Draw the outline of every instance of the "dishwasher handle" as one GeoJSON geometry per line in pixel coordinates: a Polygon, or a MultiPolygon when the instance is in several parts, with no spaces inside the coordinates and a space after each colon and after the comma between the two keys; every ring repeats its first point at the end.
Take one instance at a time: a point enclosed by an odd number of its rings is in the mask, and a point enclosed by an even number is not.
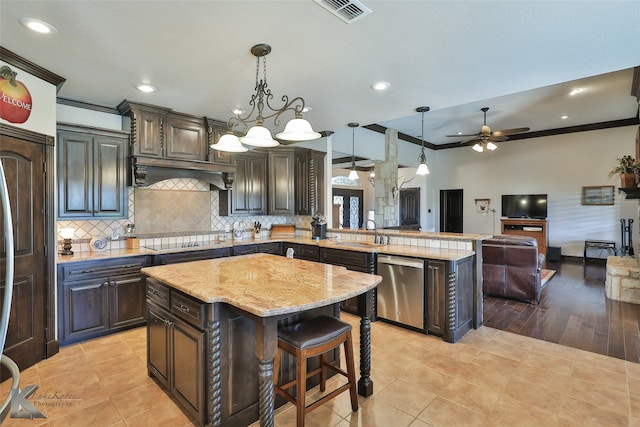
{"type": "Polygon", "coordinates": [[[378,255],[377,263],[381,264],[398,265],[414,268],[424,269],[424,260],[420,259],[394,256],[382,255],[378,255]]]}

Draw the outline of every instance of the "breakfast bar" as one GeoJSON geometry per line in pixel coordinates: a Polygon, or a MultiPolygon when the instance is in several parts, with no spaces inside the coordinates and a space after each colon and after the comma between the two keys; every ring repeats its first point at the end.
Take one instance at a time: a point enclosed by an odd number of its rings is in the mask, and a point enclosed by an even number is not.
{"type": "MultiPolygon", "coordinates": [[[[373,291],[382,278],[375,275],[351,271],[343,267],[267,254],[252,254],[239,256],[143,268],[142,272],[147,276],[148,352],[148,371],[186,411],[202,425],[247,425],[259,418],[261,426],[273,426],[274,396],[273,384],[274,360],[277,350],[277,331],[279,326],[292,324],[319,314],[339,315],[339,303],[357,296],[360,321],[360,378],[358,382],[358,394],[365,396],[373,394],[373,384],[370,378],[370,320],[373,314],[373,291]]],[[[293,369],[290,362],[284,358],[280,368],[281,378],[293,369]]]]}

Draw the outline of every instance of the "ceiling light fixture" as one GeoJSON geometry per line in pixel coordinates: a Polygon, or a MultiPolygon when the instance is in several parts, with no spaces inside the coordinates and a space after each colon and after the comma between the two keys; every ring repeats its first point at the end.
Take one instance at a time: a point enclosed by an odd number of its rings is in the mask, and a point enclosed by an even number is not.
{"type": "Polygon", "coordinates": [[[497,149],[497,145],[490,141],[483,141],[473,145],[472,149],[477,152],[482,153],[485,149],[491,151],[493,151],[497,149]]]}
{"type": "Polygon", "coordinates": [[[54,26],[46,22],[34,18],[24,17],[19,19],[19,23],[29,30],[43,34],[56,34],[57,30],[54,26]]]}
{"type": "Polygon", "coordinates": [[[376,91],[383,91],[387,89],[391,86],[390,83],[386,82],[376,82],[371,85],[371,88],[376,91]]]}
{"type": "Polygon", "coordinates": [[[157,89],[156,87],[147,83],[141,83],[137,85],[136,84],[136,89],[142,92],[147,93],[152,93],[156,91],[157,89]]]}
{"type": "Polygon", "coordinates": [[[418,158],[419,165],[416,172],[416,175],[426,175],[430,173],[430,172],[426,163],[426,156],[424,150],[424,113],[429,111],[430,107],[426,106],[416,107],[416,111],[422,114],[422,123],[421,146],[421,150],[420,154],[418,158]]]}
{"type": "Polygon", "coordinates": [[[302,113],[305,108],[305,100],[299,96],[290,100],[286,94],[282,96],[283,106],[277,109],[270,106],[270,101],[273,95],[267,83],[266,57],[271,51],[271,47],[267,44],[258,44],[251,47],[251,52],[256,58],[256,72],[255,91],[249,102],[251,109],[247,115],[236,114],[227,121],[228,131],[212,148],[225,152],[228,147],[235,147],[237,150],[240,143],[258,147],[271,147],[278,146],[279,142],[273,139],[270,131],[263,126],[265,119],[273,118],[274,126],[280,126],[280,116],[287,111],[294,111],[295,118],[286,123],[284,131],[276,134],[276,138],[287,141],[306,141],[320,138],[321,134],[314,131],[309,122],[302,118],[302,113]],[[264,116],[264,110],[265,106],[274,113],[264,116]],[[262,61],[263,79],[259,78],[260,65],[262,61]],[[235,133],[246,133],[243,137],[238,138],[235,133]],[[225,138],[225,144],[219,145],[223,138],[225,138]],[[257,117],[252,117],[257,109],[257,117]],[[255,122],[253,127],[248,126],[255,122]],[[238,141],[232,141],[235,137],[238,141]]]}
{"type": "Polygon", "coordinates": [[[359,123],[350,122],[352,123],[348,123],[348,126],[352,128],[352,165],[351,170],[348,176],[348,178],[352,180],[356,180],[360,178],[356,170],[355,159],[355,127],[359,127],[359,123]]]}
{"type": "Polygon", "coordinates": [[[569,94],[571,96],[575,95],[583,91],[583,89],[581,88],[576,88],[572,90],[571,90],[569,94]]]}
{"type": "Polygon", "coordinates": [[[560,117],[562,120],[565,120],[569,118],[569,117],[568,115],[564,115],[560,117]]]}

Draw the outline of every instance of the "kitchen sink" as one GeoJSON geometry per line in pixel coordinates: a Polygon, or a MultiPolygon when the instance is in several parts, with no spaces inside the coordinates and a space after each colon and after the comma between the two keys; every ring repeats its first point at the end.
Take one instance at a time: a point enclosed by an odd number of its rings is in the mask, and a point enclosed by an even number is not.
{"type": "Polygon", "coordinates": [[[336,242],[336,245],[342,246],[346,246],[364,248],[375,248],[381,246],[381,245],[373,243],[365,242],[364,242],[343,241],[339,242],[336,242]]]}

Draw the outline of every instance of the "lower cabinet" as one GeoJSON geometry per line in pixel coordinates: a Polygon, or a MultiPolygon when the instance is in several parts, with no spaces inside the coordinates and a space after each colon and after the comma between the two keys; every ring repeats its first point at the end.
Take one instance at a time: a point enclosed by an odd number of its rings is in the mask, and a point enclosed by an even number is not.
{"type": "Polygon", "coordinates": [[[164,309],[148,301],[147,308],[148,321],[147,326],[147,355],[149,375],[155,377],[178,402],[189,415],[199,421],[202,426],[205,418],[204,387],[204,332],[188,324],[164,309]]]}
{"type": "Polygon", "coordinates": [[[155,255],[155,260],[154,265],[167,265],[176,263],[218,258],[230,256],[231,252],[230,248],[221,248],[198,250],[183,252],[161,254],[155,255]]]}
{"type": "Polygon", "coordinates": [[[283,245],[283,254],[286,255],[289,249],[293,250],[293,258],[300,259],[312,261],[321,261],[320,253],[320,249],[318,246],[293,243],[285,242],[283,245]]]}
{"type": "Polygon", "coordinates": [[[150,257],[141,256],[94,261],[63,263],[58,265],[58,306],[59,316],[58,323],[59,339],[61,344],[67,344],[99,336],[144,324],[146,320],[145,311],[145,276],[140,273],[140,269],[151,264],[150,257]]]}
{"type": "MultiPolygon", "coordinates": [[[[152,278],[148,278],[146,295],[147,313],[147,371],[195,422],[194,425],[248,426],[258,419],[259,366],[255,353],[255,324],[253,320],[224,304],[208,304],[170,288],[152,278]],[[217,425],[213,419],[213,407],[220,404],[220,418],[217,425]]],[[[304,319],[323,314],[336,316],[340,313],[336,304],[286,316],[278,321],[279,326],[294,324],[304,319]]],[[[296,365],[292,356],[284,352],[280,366],[280,383],[284,383],[295,379],[296,365]]],[[[319,356],[308,360],[308,372],[320,367],[319,356]]],[[[332,350],[327,357],[327,361],[339,363],[340,350],[332,350]]],[[[277,408],[287,402],[282,397],[275,396],[274,404],[277,408]]],[[[320,382],[317,376],[307,382],[308,390],[320,382]]]]}
{"type": "MultiPolygon", "coordinates": [[[[350,270],[373,274],[375,274],[376,255],[373,253],[327,248],[322,248],[321,253],[321,261],[329,264],[343,266],[350,270]]],[[[357,314],[357,298],[353,298],[343,301],[340,305],[342,310],[353,314],[357,314]]],[[[376,304],[377,294],[374,298],[374,314],[376,311],[376,304]]],[[[376,320],[375,317],[371,320],[376,320]]]]}
{"type": "Polygon", "coordinates": [[[427,333],[441,337],[448,342],[455,342],[472,328],[473,314],[473,257],[457,261],[427,260],[426,284],[427,302],[427,333]]]}

